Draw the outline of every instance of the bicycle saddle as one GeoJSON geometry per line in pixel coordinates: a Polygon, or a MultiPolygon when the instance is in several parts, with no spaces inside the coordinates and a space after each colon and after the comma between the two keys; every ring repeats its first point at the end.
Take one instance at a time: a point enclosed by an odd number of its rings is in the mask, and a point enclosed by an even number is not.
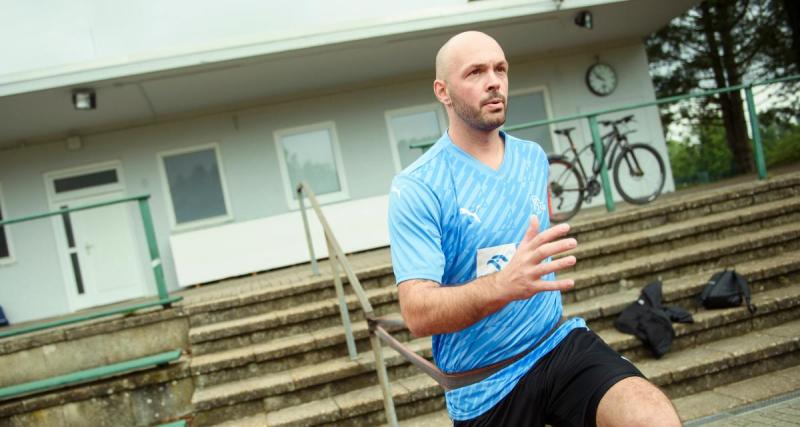
{"type": "Polygon", "coordinates": [[[565,135],[565,136],[569,135],[570,132],[575,129],[574,127],[570,127],[568,128],[558,129],[554,130],[555,133],[561,135],[565,135]]]}
{"type": "Polygon", "coordinates": [[[634,116],[632,114],[616,120],[601,120],[597,122],[604,126],[609,126],[617,124],[626,123],[627,123],[633,120],[634,116]]]}

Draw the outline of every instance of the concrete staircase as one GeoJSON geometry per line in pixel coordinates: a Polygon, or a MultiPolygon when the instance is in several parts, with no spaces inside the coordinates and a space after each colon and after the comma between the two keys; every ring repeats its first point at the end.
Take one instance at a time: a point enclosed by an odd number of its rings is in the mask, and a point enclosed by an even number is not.
{"type": "MultiPolygon", "coordinates": [[[[573,235],[579,240],[577,268],[560,276],[577,279],[575,289],[563,294],[566,316],[582,316],[609,344],[630,359],[674,400],[684,420],[708,415],[725,390],[747,389],[750,383],[775,384],[771,376],[799,377],[800,373],[800,173],[792,173],[763,182],[752,182],[686,195],[668,195],[650,205],[573,222],[573,235]],[[642,286],[656,279],[662,280],[665,301],[694,311],[695,324],[675,324],[676,337],[670,353],[656,361],[637,338],[614,331],[612,322],[625,306],[636,299],[642,286]],[[695,298],[713,272],[731,266],[748,278],[758,312],[752,317],[744,307],[710,311],[699,308],[695,298]]],[[[362,315],[352,294],[348,299],[360,353],[357,361],[348,358],[330,273],[317,278],[289,280],[267,287],[187,306],[184,310],[190,315],[191,371],[195,381],[193,425],[239,425],[243,426],[378,425],[384,423],[382,401],[362,315]]],[[[438,385],[389,349],[384,349],[400,424],[415,425],[447,425],[443,395],[438,385]]],[[[387,250],[354,256],[357,272],[378,314],[398,315],[397,296],[387,250]]],[[[407,333],[397,333],[419,354],[431,357],[431,338],[413,338],[407,333]]],[[[776,386],[758,396],[765,398],[787,391],[776,386]]],[[[728,394],[724,410],[741,401],[728,394]]],[[[800,384],[799,380],[780,384],[800,384]]],[[[259,281],[258,276],[243,280],[259,281]]]]}

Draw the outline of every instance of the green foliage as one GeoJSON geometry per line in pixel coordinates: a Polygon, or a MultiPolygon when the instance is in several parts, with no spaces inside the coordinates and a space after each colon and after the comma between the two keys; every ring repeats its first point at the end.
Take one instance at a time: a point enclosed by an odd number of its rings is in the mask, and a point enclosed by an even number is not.
{"type": "MultiPolygon", "coordinates": [[[[695,128],[691,138],[695,142],[668,140],[667,146],[676,187],[680,188],[700,183],[706,183],[729,177],[734,174],[733,157],[725,141],[725,133],[721,123],[701,125],[695,128]]],[[[793,163],[800,163],[800,124],[795,120],[782,120],[781,115],[774,112],[766,112],[759,117],[762,140],[768,172],[771,167],[793,163]]]]}
{"type": "Polygon", "coordinates": [[[791,122],[771,122],[768,118],[761,116],[761,132],[764,149],[767,168],[792,163],[800,162],[800,126],[791,122]]]}
{"type": "Polygon", "coordinates": [[[719,180],[733,175],[733,157],[726,143],[724,128],[718,124],[704,125],[697,128],[694,136],[698,141],[694,143],[679,141],[668,141],[667,143],[674,180],[677,188],[699,183],[704,183],[719,180]]]}

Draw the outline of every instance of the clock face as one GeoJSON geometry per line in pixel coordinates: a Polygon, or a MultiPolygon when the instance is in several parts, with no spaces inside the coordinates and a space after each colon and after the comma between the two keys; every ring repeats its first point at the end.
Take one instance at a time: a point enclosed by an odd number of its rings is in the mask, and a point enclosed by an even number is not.
{"type": "Polygon", "coordinates": [[[603,63],[598,63],[593,65],[587,70],[586,77],[586,82],[588,87],[591,92],[599,96],[606,96],[613,92],[617,85],[617,76],[615,71],[610,65],[603,63]]]}

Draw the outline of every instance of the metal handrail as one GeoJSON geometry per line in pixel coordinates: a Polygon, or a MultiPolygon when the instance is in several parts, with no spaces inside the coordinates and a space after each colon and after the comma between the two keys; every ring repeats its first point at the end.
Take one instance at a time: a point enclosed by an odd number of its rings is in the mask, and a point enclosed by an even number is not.
{"type": "MultiPolygon", "coordinates": [[[[733,86],[698,92],[682,94],[658,99],[651,101],[633,104],[580,114],[560,117],[554,119],[540,120],[524,123],[504,128],[507,132],[574,120],[588,119],[596,158],[600,159],[604,158],[603,148],[597,118],[597,116],[618,112],[680,101],[692,98],[705,97],[744,89],[751,129],[754,153],[754,159],[760,180],[766,179],[767,175],[764,153],[752,89],[756,86],[799,80],[800,75],[793,75],[773,79],[751,82],[733,86]]],[[[612,212],[616,209],[612,196],[611,188],[606,165],[602,161],[601,166],[601,179],[607,211],[612,212]]],[[[409,148],[428,150],[436,141],[427,141],[409,145],[409,148]]]]}
{"type": "Polygon", "coordinates": [[[68,213],[135,201],[137,201],[146,239],[159,300],[154,303],[148,303],[110,309],[87,315],[78,316],[12,330],[0,333],[0,338],[17,335],[97,318],[135,311],[139,309],[156,305],[160,305],[164,308],[170,308],[174,302],[180,301],[183,297],[170,297],[167,289],[159,250],[148,200],[152,196],[145,194],[68,208],[0,221],[0,227],[45,218],[62,215],[68,213]]]}
{"type": "Polygon", "coordinates": [[[356,295],[369,325],[369,337],[372,350],[374,354],[376,370],[384,399],[384,408],[387,422],[393,427],[397,427],[398,423],[393,400],[385,362],[379,337],[376,333],[375,328],[383,330],[382,326],[374,324],[382,320],[375,317],[372,306],[358,278],[353,271],[346,257],[334,235],[326,218],[323,213],[314,193],[307,183],[301,181],[296,188],[301,211],[312,263],[315,268],[315,274],[319,274],[316,263],[308,220],[305,211],[306,207],[304,197],[308,198],[310,204],[316,214],[324,233],[336,291],[350,357],[353,361],[358,358],[351,323],[338,268],[341,267],[356,295]]]}
{"type": "Polygon", "coordinates": [[[516,357],[491,366],[456,374],[445,374],[437,366],[415,352],[403,343],[391,336],[390,331],[394,331],[407,329],[403,318],[381,317],[375,316],[370,302],[358,278],[351,267],[318,203],[314,192],[304,181],[297,184],[297,193],[312,264],[315,269],[315,274],[319,274],[305,206],[304,196],[307,197],[322,226],[326,241],[335,286],[349,353],[352,360],[358,359],[351,323],[338,268],[341,266],[355,292],[364,313],[368,328],[370,343],[375,356],[376,369],[383,394],[387,422],[393,427],[397,427],[397,419],[380,341],[384,342],[409,362],[417,367],[432,378],[446,390],[451,390],[475,383],[487,377],[503,366],[516,360],[516,357]]]}

